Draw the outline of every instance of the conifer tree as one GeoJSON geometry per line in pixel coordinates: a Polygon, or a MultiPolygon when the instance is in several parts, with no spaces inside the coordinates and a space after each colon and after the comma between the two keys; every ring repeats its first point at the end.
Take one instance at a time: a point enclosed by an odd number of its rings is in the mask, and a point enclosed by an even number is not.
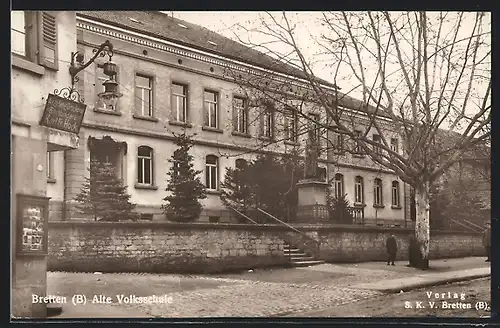
{"type": "Polygon", "coordinates": [[[184,133],[179,135],[174,135],[177,148],[169,161],[172,165],[167,174],[169,178],[167,189],[165,190],[171,194],[162,199],[167,203],[162,206],[167,217],[170,221],[185,222],[189,222],[198,219],[203,207],[198,200],[206,198],[205,186],[201,182],[199,176],[202,172],[194,169],[193,158],[189,151],[193,144],[192,138],[184,133]]]}
{"type": "Polygon", "coordinates": [[[339,197],[332,197],[330,193],[328,195],[328,205],[330,220],[334,221],[337,223],[352,224],[354,219],[352,214],[349,210],[350,204],[347,198],[347,193],[339,197]]]}
{"type": "Polygon", "coordinates": [[[129,201],[131,196],[127,192],[127,186],[123,186],[123,180],[117,177],[115,167],[110,163],[104,163],[92,158],[89,170],[90,175],[82,187],[80,193],[74,199],[80,203],[77,207],[83,214],[93,216],[94,220],[109,221],[134,220],[138,217],[132,212],[136,205],[129,201]]]}

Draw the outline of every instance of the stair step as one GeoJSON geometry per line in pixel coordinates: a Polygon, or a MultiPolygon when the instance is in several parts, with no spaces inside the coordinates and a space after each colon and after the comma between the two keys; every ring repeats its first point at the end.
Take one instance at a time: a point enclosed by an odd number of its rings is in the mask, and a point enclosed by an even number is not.
{"type": "Polygon", "coordinates": [[[297,267],[304,267],[321,264],[325,263],[324,261],[318,260],[314,260],[310,261],[295,261],[291,262],[292,266],[297,267]]]}
{"type": "Polygon", "coordinates": [[[287,252],[284,253],[286,257],[300,257],[309,256],[305,253],[285,253],[287,252]]]}
{"type": "Polygon", "coordinates": [[[304,256],[302,257],[292,257],[289,259],[293,262],[308,261],[315,261],[315,258],[313,257],[308,256],[304,256]]]}

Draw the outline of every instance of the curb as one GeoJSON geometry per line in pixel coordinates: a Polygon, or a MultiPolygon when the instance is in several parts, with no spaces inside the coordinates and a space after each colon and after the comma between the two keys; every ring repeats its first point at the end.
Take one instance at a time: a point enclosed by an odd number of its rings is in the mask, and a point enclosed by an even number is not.
{"type": "Polygon", "coordinates": [[[378,291],[388,293],[398,293],[402,291],[405,292],[413,290],[427,287],[443,285],[451,283],[461,282],[466,281],[473,280],[481,278],[490,277],[492,273],[483,274],[479,274],[461,277],[456,277],[447,279],[443,279],[435,280],[407,285],[401,287],[395,288],[382,289],[378,289],[378,291]]]}

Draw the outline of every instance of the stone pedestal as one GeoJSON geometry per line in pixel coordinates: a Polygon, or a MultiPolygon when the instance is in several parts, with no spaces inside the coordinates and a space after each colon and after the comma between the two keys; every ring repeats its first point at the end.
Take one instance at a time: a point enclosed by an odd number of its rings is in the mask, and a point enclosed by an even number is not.
{"type": "Polygon", "coordinates": [[[322,181],[318,181],[314,179],[304,179],[299,181],[297,185],[298,191],[298,208],[296,220],[298,222],[316,223],[327,222],[328,220],[327,193],[328,183],[322,181]]]}

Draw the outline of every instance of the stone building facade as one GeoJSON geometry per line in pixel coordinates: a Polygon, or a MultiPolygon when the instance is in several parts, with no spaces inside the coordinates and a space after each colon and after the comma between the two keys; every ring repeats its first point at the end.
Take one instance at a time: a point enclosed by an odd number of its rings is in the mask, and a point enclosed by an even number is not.
{"type": "MultiPolygon", "coordinates": [[[[98,102],[97,94],[102,91],[103,76],[100,75],[99,60],[83,72],[79,86],[88,106],[80,136],[81,141],[79,149],[57,154],[54,158],[54,175],[49,187],[52,220],[76,219],[80,218],[74,207],[73,199],[79,191],[84,180],[91,157],[98,156],[115,164],[119,175],[127,186],[137,210],[144,219],[165,220],[161,210],[162,198],[166,196],[167,173],[171,165],[168,161],[175,150],[172,133],[196,134],[192,154],[195,159],[195,169],[203,171],[201,180],[206,183],[208,196],[202,201],[204,208],[200,221],[205,221],[211,216],[220,217],[221,222],[232,221],[231,215],[220,202],[220,185],[227,167],[235,167],[237,159],[251,161],[261,152],[284,153],[297,145],[277,141],[263,148],[263,139],[267,126],[258,109],[251,109],[241,119],[235,114],[245,100],[238,86],[223,73],[228,66],[243,70],[264,70],[272,66],[249,49],[199,26],[173,18],[160,12],[82,12],[77,14],[78,48],[88,58],[92,56],[92,50],[107,39],[115,46],[113,60],[118,66],[117,80],[122,96],[115,108],[106,108],[98,102]]],[[[364,208],[365,218],[374,222],[404,226],[409,214],[407,206],[408,187],[392,173],[374,164],[366,155],[337,154],[332,151],[323,154],[319,161],[325,179],[333,183],[337,177],[337,184],[348,196],[350,202],[364,208]]],[[[270,129],[276,129],[276,134],[282,133],[275,127],[285,118],[273,117],[270,129]]],[[[284,74],[297,77],[299,72],[285,70],[284,74]]],[[[316,109],[316,113],[323,121],[324,113],[316,109]]],[[[363,125],[363,114],[359,113],[359,124],[363,125]]],[[[335,137],[329,134],[323,142],[335,137]]],[[[298,139],[298,144],[304,146],[304,140],[298,139]]]]}
{"type": "MultiPolygon", "coordinates": [[[[26,196],[41,199],[54,195],[55,191],[50,184],[53,178],[61,177],[62,172],[61,168],[62,162],[56,159],[62,158],[64,150],[79,148],[79,140],[77,135],[39,125],[49,93],[53,94],[55,89],[60,89],[71,85],[71,78],[68,69],[71,58],[71,52],[76,50],[76,12],[50,11],[11,11],[11,83],[11,180],[11,210],[12,236],[11,240],[12,270],[12,315],[16,317],[46,317],[46,304],[32,302],[32,295],[46,296],[46,275],[47,263],[46,256],[41,253],[25,256],[18,253],[18,247],[32,247],[31,239],[24,238],[26,229],[20,222],[24,217],[24,208],[19,208],[18,200],[26,196]],[[21,226],[24,235],[19,234],[21,226]],[[59,166],[53,167],[51,163],[59,166]]],[[[46,244],[47,240],[41,242],[46,244]]]]}

